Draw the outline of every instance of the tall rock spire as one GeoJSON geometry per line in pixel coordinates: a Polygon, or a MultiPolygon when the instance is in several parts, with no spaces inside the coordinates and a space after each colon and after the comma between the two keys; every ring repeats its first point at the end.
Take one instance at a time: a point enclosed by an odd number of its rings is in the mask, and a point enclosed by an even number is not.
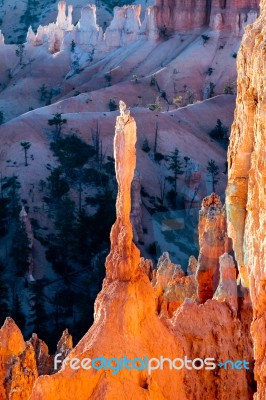
{"type": "Polygon", "coordinates": [[[117,117],[114,142],[114,152],[116,176],[118,185],[118,192],[116,204],[116,221],[112,228],[110,237],[111,241],[111,250],[106,262],[107,278],[111,279],[128,280],[132,280],[139,270],[138,266],[140,259],[140,253],[133,241],[133,232],[130,219],[131,205],[131,185],[134,175],[136,164],[136,151],[135,147],[137,139],[136,132],[136,124],[134,119],[126,108],[125,102],[120,101],[120,116],[117,117]]]}

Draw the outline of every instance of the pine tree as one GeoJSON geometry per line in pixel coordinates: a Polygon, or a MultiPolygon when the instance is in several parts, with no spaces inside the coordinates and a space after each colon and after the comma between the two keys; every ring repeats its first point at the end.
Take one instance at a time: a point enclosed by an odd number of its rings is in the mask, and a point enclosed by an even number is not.
{"type": "Polygon", "coordinates": [[[184,172],[182,169],[182,163],[181,159],[179,155],[179,151],[176,147],[175,149],[171,154],[171,155],[167,157],[168,165],[168,170],[170,170],[171,171],[173,175],[166,178],[173,186],[175,197],[177,194],[177,180],[178,176],[183,174],[184,172]]]}
{"type": "Polygon", "coordinates": [[[29,300],[30,308],[29,319],[29,323],[32,324],[34,333],[37,333],[39,337],[45,338],[47,332],[48,316],[46,310],[46,299],[42,283],[37,281],[37,282],[31,284],[29,291],[29,300]]]}
{"type": "Polygon", "coordinates": [[[21,303],[18,295],[16,294],[14,298],[13,303],[11,314],[12,317],[20,329],[23,331],[25,327],[25,320],[26,322],[25,315],[21,308],[21,303]]]}
{"type": "Polygon", "coordinates": [[[7,317],[10,316],[10,289],[7,283],[5,276],[5,270],[6,268],[4,263],[0,259],[0,325],[1,327],[7,317]]]}
{"type": "Polygon", "coordinates": [[[24,151],[25,159],[25,166],[28,166],[28,162],[27,155],[29,148],[30,150],[31,144],[30,142],[21,142],[20,144],[22,147],[24,151]]]}
{"type": "Polygon", "coordinates": [[[18,221],[13,243],[12,251],[12,255],[15,263],[16,271],[18,276],[24,276],[28,271],[30,263],[30,259],[29,258],[31,250],[30,249],[30,243],[26,229],[26,224],[22,221],[18,221]]]}
{"type": "Polygon", "coordinates": [[[55,126],[55,140],[57,141],[60,137],[63,125],[67,123],[67,119],[63,118],[62,117],[62,113],[57,113],[52,116],[54,117],[48,120],[48,124],[51,126],[55,126]]]}
{"type": "Polygon", "coordinates": [[[208,162],[207,169],[207,170],[210,174],[212,178],[212,189],[214,193],[215,191],[215,185],[218,183],[219,179],[218,177],[219,173],[219,168],[213,159],[208,162]]]}

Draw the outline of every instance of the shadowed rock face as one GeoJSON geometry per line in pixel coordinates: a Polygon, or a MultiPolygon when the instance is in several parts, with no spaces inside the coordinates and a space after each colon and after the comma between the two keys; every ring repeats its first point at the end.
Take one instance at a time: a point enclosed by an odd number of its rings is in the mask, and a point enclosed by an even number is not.
{"type": "Polygon", "coordinates": [[[265,248],[266,198],[265,188],[266,178],[265,149],[266,134],[265,121],[265,99],[266,69],[265,64],[266,44],[266,1],[262,0],[261,5],[261,15],[253,25],[247,28],[238,57],[238,89],[237,104],[231,136],[231,140],[228,154],[229,168],[229,178],[227,190],[227,202],[229,235],[233,238],[234,247],[237,261],[240,268],[241,279],[245,286],[249,287],[253,309],[254,320],[251,330],[254,342],[255,364],[255,376],[258,383],[258,390],[255,399],[260,400],[265,399],[266,393],[266,374],[265,343],[266,321],[266,258],[265,248]]]}

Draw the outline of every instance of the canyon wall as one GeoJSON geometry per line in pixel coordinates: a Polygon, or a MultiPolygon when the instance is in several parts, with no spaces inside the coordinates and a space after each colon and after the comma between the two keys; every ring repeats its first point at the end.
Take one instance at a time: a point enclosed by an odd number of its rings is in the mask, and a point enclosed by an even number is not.
{"type": "MultiPolygon", "coordinates": [[[[96,15],[96,6],[89,4],[81,9],[81,17],[78,23],[74,26],[72,22],[73,5],[66,6],[66,2],[61,0],[58,4],[58,14],[56,22],[45,26],[39,26],[36,35],[29,26],[27,37],[27,43],[34,46],[45,45],[51,53],[66,49],[70,49],[73,43],[88,51],[94,49],[105,52],[144,38],[149,40],[166,39],[174,32],[186,32],[196,29],[209,27],[214,30],[223,32],[223,34],[238,36],[242,35],[246,26],[255,20],[259,12],[259,0],[230,1],[218,0],[189,0],[185,1],[177,0],[156,0],[155,5],[146,9],[144,21],[140,21],[141,5],[133,5],[114,8],[114,17],[104,33],[101,27],[97,24],[96,15]]],[[[0,43],[4,42],[4,38],[0,37],[0,43]]]]}
{"type": "Polygon", "coordinates": [[[266,193],[265,189],[266,179],[266,155],[265,151],[266,133],[266,68],[265,64],[266,48],[266,1],[262,0],[261,5],[261,15],[255,23],[247,28],[238,57],[238,87],[237,104],[228,155],[229,171],[229,177],[227,191],[228,233],[233,239],[236,258],[240,269],[241,279],[244,285],[249,287],[253,310],[253,321],[251,330],[254,342],[255,368],[255,376],[258,383],[258,390],[255,399],[261,400],[266,398],[266,374],[265,343],[266,321],[266,255],[265,251],[266,237],[266,193]]]}

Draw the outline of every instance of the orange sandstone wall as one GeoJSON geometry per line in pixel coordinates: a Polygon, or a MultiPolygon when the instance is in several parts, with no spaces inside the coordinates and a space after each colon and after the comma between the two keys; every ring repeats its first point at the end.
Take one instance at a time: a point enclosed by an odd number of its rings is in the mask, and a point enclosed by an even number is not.
{"type": "Polygon", "coordinates": [[[249,287],[253,309],[253,321],[251,331],[254,342],[255,370],[255,377],[258,383],[258,390],[255,399],[261,400],[266,398],[266,360],[265,356],[266,346],[266,232],[266,154],[265,150],[266,136],[266,95],[265,91],[266,83],[266,1],[262,0],[261,5],[261,15],[255,23],[247,28],[238,57],[238,87],[237,104],[234,122],[232,127],[231,140],[228,154],[229,172],[229,178],[227,192],[228,233],[233,239],[235,254],[238,263],[243,284],[249,287]]]}

